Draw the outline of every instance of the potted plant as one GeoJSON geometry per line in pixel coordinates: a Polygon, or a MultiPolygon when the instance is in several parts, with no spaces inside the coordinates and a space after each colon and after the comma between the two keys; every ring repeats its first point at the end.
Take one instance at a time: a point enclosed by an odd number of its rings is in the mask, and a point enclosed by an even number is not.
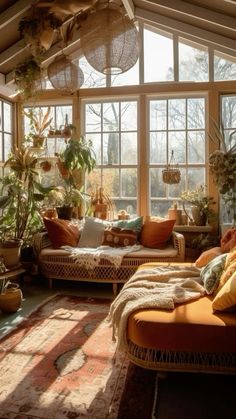
{"type": "Polygon", "coordinates": [[[44,115],[42,108],[39,108],[36,112],[36,110],[32,108],[28,112],[24,112],[25,116],[29,118],[30,124],[30,129],[29,140],[31,140],[32,138],[34,148],[40,148],[44,145],[45,137],[45,133],[46,129],[50,126],[51,123],[53,118],[51,117],[50,116],[50,107],[48,107],[46,112],[44,115]]]}
{"type": "Polygon", "coordinates": [[[236,224],[236,143],[234,138],[236,135],[236,129],[229,134],[228,141],[226,141],[225,133],[223,123],[219,127],[213,119],[213,135],[209,133],[209,136],[213,142],[218,144],[219,149],[215,151],[211,154],[209,158],[210,170],[213,176],[214,181],[218,187],[223,201],[227,209],[228,217],[232,214],[233,224],[236,224]]]}
{"type": "Polygon", "coordinates": [[[191,222],[194,222],[194,224],[199,226],[201,225],[205,225],[208,220],[212,219],[215,215],[215,213],[211,207],[215,202],[213,198],[205,194],[204,186],[200,185],[199,187],[194,190],[187,190],[183,192],[180,196],[183,202],[183,208],[191,222]],[[188,214],[185,207],[185,203],[191,204],[191,211],[192,217],[188,214]]]}
{"type": "Polygon", "coordinates": [[[43,72],[40,66],[35,59],[29,58],[22,63],[17,66],[15,70],[14,79],[17,87],[25,100],[27,100],[32,97],[39,94],[42,89],[40,87],[41,81],[43,77],[43,72]]]}
{"type": "Polygon", "coordinates": [[[82,190],[83,186],[83,176],[85,172],[90,172],[94,168],[96,163],[95,156],[91,141],[87,140],[83,137],[78,138],[75,131],[71,138],[66,142],[66,146],[63,152],[59,154],[56,152],[57,160],[57,166],[63,182],[66,192],[64,201],[69,207],[68,203],[70,203],[70,206],[77,207],[79,206],[75,198],[77,193],[79,192],[79,195],[77,195],[80,204],[86,200],[87,196],[82,190]]]}
{"type": "Polygon", "coordinates": [[[15,148],[12,152],[10,158],[5,162],[4,167],[10,167],[11,171],[0,180],[2,185],[1,189],[0,204],[1,213],[0,226],[1,237],[0,238],[0,251],[2,255],[4,248],[9,260],[9,250],[14,243],[17,249],[18,261],[17,257],[12,261],[8,261],[8,266],[15,266],[19,261],[20,252],[19,248],[23,244],[24,247],[29,246],[34,233],[41,229],[42,223],[40,214],[41,204],[45,195],[51,188],[42,187],[37,180],[38,175],[35,168],[38,160],[37,156],[28,148],[22,145],[19,149],[15,148]]]}

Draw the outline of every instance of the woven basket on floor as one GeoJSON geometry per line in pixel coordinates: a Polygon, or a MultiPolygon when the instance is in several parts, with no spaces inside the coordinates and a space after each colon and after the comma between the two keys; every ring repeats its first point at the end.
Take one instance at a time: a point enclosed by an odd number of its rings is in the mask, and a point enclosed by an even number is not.
{"type": "Polygon", "coordinates": [[[9,313],[13,313],[17,311],[21,306],[23,295],[22,297],[22,292],[18,284],[12,283],[11,283],[4,293],[0,294],[0,310],[3,312],[9,313]]]}

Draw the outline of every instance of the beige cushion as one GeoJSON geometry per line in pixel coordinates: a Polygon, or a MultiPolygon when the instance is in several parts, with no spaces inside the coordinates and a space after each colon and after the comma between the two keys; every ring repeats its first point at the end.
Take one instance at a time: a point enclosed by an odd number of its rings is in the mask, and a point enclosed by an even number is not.
{"type": "Polygon", "coordinates": [[[213,259],[217,256],[221,255],[222,253],[221,248],[219,247],[215,247],[203,252],[195,262],[195,266],[199,267],[200,268],[206,265],[213,259]]]}
{"type": "Polygon", "coordinates": [[[213,301],[212,306],[214,311],[227,311],[232,310],[232,311],[236,309],[236,271],[234,271],[234,272],[228,280],[224,285],[219,291],[215,297],[213,301]]]}

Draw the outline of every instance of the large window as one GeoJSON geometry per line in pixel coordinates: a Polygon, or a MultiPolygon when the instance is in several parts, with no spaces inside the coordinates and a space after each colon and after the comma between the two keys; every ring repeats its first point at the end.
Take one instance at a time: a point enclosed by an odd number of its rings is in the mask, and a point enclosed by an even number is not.
{"type": "Polygon", "coordinates": [[[150,213],[154,215],[160,215],[164,216],[173,203],[178,200],[182,191],[186,189],[194,189],[200,185],[205,185],[206,181],[205,154],[205,98],[201,97],[191,97],[187,98],[164,98],[150,99],[149,104],[149,199],[150,213]],[[168,185],[163,182],[162,177],[162,171],[170,161],[173,164],[178,166],[181,172],[181,180],[179,184],[168,185]],[[172,151],[175,158],[171,161],[172,151]]]}
{"type": "Polygon", "coordinates": [[[84,103],[85,133],[86,138],[91,139],[96,155],[97,166],[96,170],[87,177],[86,187],[88,192],[95,193],[97,188],[103,187],[105,193],[111,198],[115,205],[115,212],[125,208],[131,215],[137,213],[138,179],[138,147],[137,104],[137,100],[116,100],[91,103],[84,103]]]}

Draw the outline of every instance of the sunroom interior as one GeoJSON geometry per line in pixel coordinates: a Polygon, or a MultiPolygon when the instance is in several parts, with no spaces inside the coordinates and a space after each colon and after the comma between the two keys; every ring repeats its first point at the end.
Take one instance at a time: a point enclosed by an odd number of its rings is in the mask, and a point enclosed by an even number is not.
{"type": "MultiPolygon", "coordinates": [[[[223,125],[226,141],[229,141],[230,135],[236,128],[236,35],[235,28],[236,6],[234,1],[222,1],[196,0],[171,2],[167,0],[154,1],[126,0],[113,2],[135,23],[139,36],[139,52],[137,62],[126,72],[116,75],[99,73],[88,62],[83,54],[80,41],[80,29],[76,29],[71,39],[64,43],[56,33],[50,48],[44,54],[40,63],[45,75],[43,90],[34,92],[33,96],[25,98],[19,91],[15,81],[15,69],[32,55],[31,49],[23,40],[19,31],[19,22],[30,14],[32,6],[50,11],[60,1],[1,1],[0,12],[0,47],[1,139],[0,156],[1,176],[8,170],[4,165],[13,147],[22,145],[30,129],[26,113],[33,109],[37,111],[41,108],[44,114],[49,110],[52,120],[47,132],[45,146],[38,153],[39,162],[48,159],[52,162],[52,169],[44,174],[38,165],[40,181],[44,186],[59,184],[55,153],[60,153],[66,143],[59,131],[68,123],[76,127],[77,134],[91,139],[96,157],[96,167],[85,179],[85,189],[90,195],[102,187],[113,203],[111,218],[116,218],[119,211],[125,210],[131,218],[135,215],[168,217],[168,211],[175,204],[182,210],[181,193],[204,186],[207,195],[211,196],[215,202],[214,207],[217,217],[211,224],[217,235],[220,223],[232,223],[234,210],[220,205],[219,191],[210,170],[209,155],[219,148],[219,142],[211,140],[214,135],[214,124],[223,125]],[[54,89],[47,76],[47,68],[61,52],[83,71],[83,85],[70,94],[54,89]],[[165,184],[162,180],[162,172],[170,163],[177,166],[182,177],[178,184],[165,184]]],[[[64,27],[83,11],[84,2],[76,2],[82,4],[77,13],[65,12],[63,23],[64,27]]],[[[88,2],[91,8],[95,2],[88,2]]]]}

